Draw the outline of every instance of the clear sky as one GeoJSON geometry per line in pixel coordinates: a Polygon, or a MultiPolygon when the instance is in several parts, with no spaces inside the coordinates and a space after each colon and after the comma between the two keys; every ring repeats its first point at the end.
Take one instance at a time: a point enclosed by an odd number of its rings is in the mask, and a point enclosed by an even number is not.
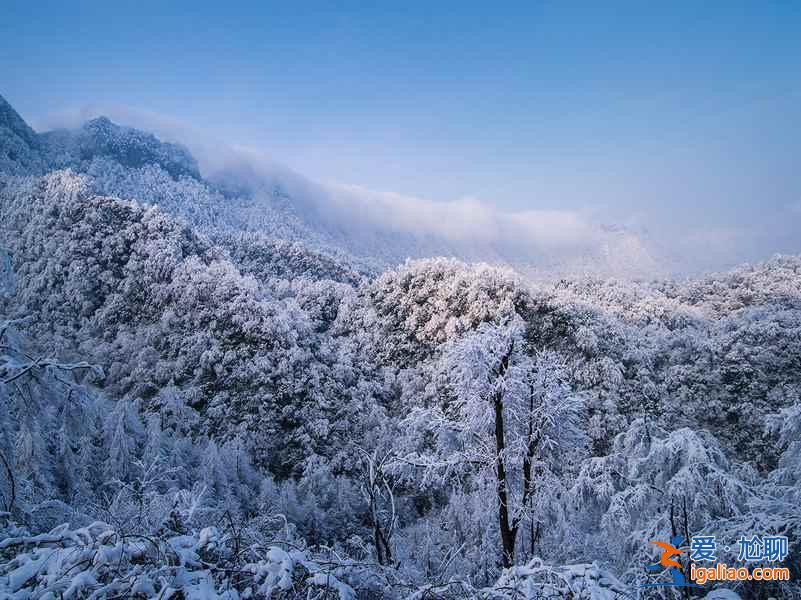
{"type": "Polygon", "coordinates": [[[601,220],[645,227],[666,237],[699,235],[755,247],[760,252],[801,251],[801,1],[542,2],[303,2],[39,2],[5,0],[0,15],[0,91],[34,126],[52,114],[89,105],[124,106],[180,120],[221,140],[262,149],[275,159],[312,178],[439,200],[473,197],[504,210],[580,210],[601,220]]]}

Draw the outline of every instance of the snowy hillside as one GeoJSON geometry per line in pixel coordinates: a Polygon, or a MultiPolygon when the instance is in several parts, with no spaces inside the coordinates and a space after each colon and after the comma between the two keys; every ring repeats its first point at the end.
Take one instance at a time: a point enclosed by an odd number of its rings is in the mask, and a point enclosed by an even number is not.
{"type": "Polygon", "coordinates": [[[592,225],[559,212],[499,213],[471,200],[443,203],[378,193],[356,187],[323,185],[254,156],[229,149],[224,160],[207,165],[207,178],[202,178],[197,162],[185,147],[160,140],[146,132],[116,124],[102,115],[73,130],[55,130],[36,135],[5,102],[8,127],[17,133],[6,142],[20,147],[10,153],[19,160],[9,162],[6,171],[41,174],[50,170],[66,168],[90,176],[96,192],[156,204],[168,213],[187,218],[193,225],[204,229],[269,232],[277,238],[301,242],[309,249],[359,265],[358,269],[373,272],[397,265],[407,259],[441,256],[509,265],[541,278],[566,273],[591,273],[625,277],[654,277],[677,269],[666,252],[638,233],[618,226],[592,225]]]}
{"type": "MultiPolygon", "coordinates": [[[[603,228],[586,254],[558,254],[549,246],[521,259],[518,242],[500,247],[396,230],[334,218],[311,183],[205,178],[188,149],[100,118],[76,130],[36,134],[0,97],[0,599],[55,598],[510,598],[685,598],[684,590],[640,587],[669,580],[668,570],[648,571],[660,556],[650,541],[711,534],[733,549],[728,562],[737,563],[736,540],[743,536],[787,536],[790,582],[706,583],[693,597],[792,598],[800,596],[801,551],[801,256],[777,256],[758,264],[685,280],[658,277],[662,263],[644,237],[621,228],[603,228]],[[641,281],[609,278],[633,267],[641,281]]],[[[497,218],[503,231],[519,231],[519,223],[497,218]]],[[[682,554],[679,571],[689,573],[688,554],[682,554]]]]}

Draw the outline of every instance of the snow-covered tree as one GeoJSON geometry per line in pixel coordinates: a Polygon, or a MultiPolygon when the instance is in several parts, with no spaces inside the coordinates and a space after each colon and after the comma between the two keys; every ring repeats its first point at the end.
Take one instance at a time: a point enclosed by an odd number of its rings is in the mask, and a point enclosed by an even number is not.
{"type": "Polygon", "coordinates": [[[527,355],[523,328],[519,322],[504,325],[484,325],[455,343],[446,351],[442,364],[450,384],[450,396],[439,405],[417,408],[407,418],[407,427],[428,432],[433,438],[430,449],[408,455],[405,462],[450,477],[477,476],[493,482],[503,566],[513,565],[521,526],[528,519],[537,530],[561,487],[558,474],[569,464],[564,453],[577,453],[583,442],[579,421],[581,403],[565,384],[561,365],[553,353],[541,353],[533,359],[527,355]]]}

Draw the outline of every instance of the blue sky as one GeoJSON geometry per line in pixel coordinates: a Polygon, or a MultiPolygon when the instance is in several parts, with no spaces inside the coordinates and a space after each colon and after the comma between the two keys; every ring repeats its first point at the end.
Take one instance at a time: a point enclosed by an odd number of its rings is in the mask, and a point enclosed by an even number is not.
{"type": "Polygon", "coordinates": [[[667,240],[679,235],[730,240],[722,252],[750,249],[745,255],[801,249],[801,2],[566,2],[486,3],[456,2],[331,3],[211,2],[7,2],[0,17],[0,92],[33,124],[48,123],[48,115],[93,106],[125,107],[177,119],[218,139],[255,148],[311,178],[443,201],[471,197],[503,210],[578,210],[596,220],[644,227],[667,240]]]}

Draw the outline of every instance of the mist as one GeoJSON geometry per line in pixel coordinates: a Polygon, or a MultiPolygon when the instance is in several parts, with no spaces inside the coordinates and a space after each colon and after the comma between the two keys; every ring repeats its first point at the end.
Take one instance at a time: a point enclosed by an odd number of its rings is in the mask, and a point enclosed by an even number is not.
{"type": "MultiPolygon", "coordinates": [[[[528,203],[533,208],[509,209],[492,200],[470,195],[454,198],[432,198],[374,189],[356,182],[319,181],[300,173],[264,149],[217,139],[211,131],[170,116],[119,105],[91,104],[32,119],[33,126],[39,131],[62,128],[73,129],[98,116],[106,116],[120,124],[155,133],[161,140],[183,144],[192,152],[205,179],[252,192],[269,192],[279,188],[305,216],[341,232],[345,236],[370,238],[375,245],[383,234],[427,241],[434,252],[567,273],[578,270],[599,275],[636,276],[684,275],[713,270],[724,270],[742,262],[761,261],[776,253],[801,252],[801,201],[784,205],[771,203],[756,218],[747,211],[733,210],[722,225],[717,213],[704,207],[702,201],[692,205],[682,193],[693,196],[688,181],[677,182],[674,201],[666,188],[657,197],[636,207],[604,197],[577,209],[565,202],[565,208],[538,208],[543,204],[561,204],[549,195],[550,203],[533,196],[528,203]]],[[[631,172],[631,194],[642,188],[643,173],[631,172]]],[[[576,173],[572,185],[591,185],[594,179],[576,173]]]]}

